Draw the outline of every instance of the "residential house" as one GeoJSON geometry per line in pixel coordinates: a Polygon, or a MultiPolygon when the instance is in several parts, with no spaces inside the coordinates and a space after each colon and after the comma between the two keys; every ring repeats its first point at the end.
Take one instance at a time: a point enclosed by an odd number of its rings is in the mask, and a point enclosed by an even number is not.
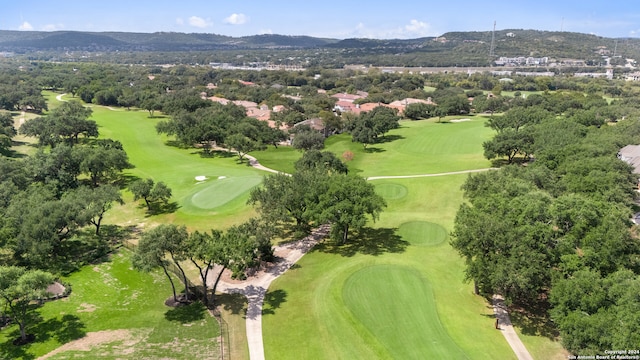
{"type": "MultiPolygon", "coordinates": [[[[640,145],[628,145],[619,150],[618,155],[617,153],[618,158],[632,166],[634,170],[634,174],[640,174],[640,145]]],[[[640,184],[638,184],[638,185],[640,189],[640,184]]]]}

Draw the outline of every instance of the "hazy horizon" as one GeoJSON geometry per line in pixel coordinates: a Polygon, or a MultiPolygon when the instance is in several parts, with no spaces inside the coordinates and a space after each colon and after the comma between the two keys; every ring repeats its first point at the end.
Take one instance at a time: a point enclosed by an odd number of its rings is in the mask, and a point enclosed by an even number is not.
{"type": "Polygon", "coordinates": [[[497,30],[514,29],[578,32],[613,38],[640,37],[640,8],[630,9],[619,3],[614,6],[598,1],[564,2],[541,0],[534,3],[489,4],[466,0],[458,0],[455,5],[402,0],[394,2],[372,1],[365,4],[327,0],[321,3],[293,3],[280,0],[257,3],[245,0],[212,3],[200,0],[186,0],[177,2],[165,0],[149,1],[130,1],[116,0],[88,5],[84,2],[76,0],[57,2],[38,0],[25,0],[4,5],[0,20],[0,30],[46,31],[67,30],[71,31],[152,33],[157,32],[206,33],[237,37],[264,34],[271,34],[341,39],[351,38],[402,39],[436,36],[453,31],[491,31],[495,21],[497,30]]]}

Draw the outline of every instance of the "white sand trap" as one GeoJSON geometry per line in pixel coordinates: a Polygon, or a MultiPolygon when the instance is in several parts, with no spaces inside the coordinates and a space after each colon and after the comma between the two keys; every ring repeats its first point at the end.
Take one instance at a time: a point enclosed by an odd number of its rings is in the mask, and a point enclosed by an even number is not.
{"type": "Polygon", "coordinates": [[[207,177],[205,176],[196,176],[195,179],[197,181],[203,181],[207,180],[207,177]]]}
{"type": "Polygon", "coordinates": [[[218,178],[219,180],[228,178],[225,176],[219,176],[218,178]]]}
{"type": "Polygon", "coordinates": [[[465,119],[453,119],[449,121],[455,123],[460,122],[471,121],[471,119],[467,118],[463,118],[465,119]]]}

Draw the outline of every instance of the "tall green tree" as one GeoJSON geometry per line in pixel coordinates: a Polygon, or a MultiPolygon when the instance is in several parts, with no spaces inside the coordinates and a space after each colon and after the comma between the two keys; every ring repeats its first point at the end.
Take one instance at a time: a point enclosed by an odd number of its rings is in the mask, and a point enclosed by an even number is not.
{"type": "Polygon", "coordinates": [[[113,141],[105,141],[103,140],[92,146],[86,146],[82,148],[81,155],[80,170],[84,173],[88,174],[94,187],[100,184],[115,178],[123,170],[131,167],[126,153],[119,142],[113,141]]]}
{"type": "Polygon", "coordinates": [[[54,146],[61,142],[64,142],[72,146],[78,143],[80,135],[87,137],[98,137],[98,128],[96,122],[88,119],[92,113],[91,109],[83,106],[80,102],[73,101],[64,102],[58,107],[51,111],[48,115],[25,122],[20,128],[20,132],[28,136],[32,136],[37,137],[42,145],[50,145],[54,146]]]}
{"type": "Polygon", "coordinates": [[[163,271],[169,280],[172,288],[174,301],[179,302],[174,282],[169,272],[172,265],[179,269],[179,278],[183,282],[186,299],[188,302],[190,293],[188,280],[180,262],[186,260],[185,253],[186,245],[189,235],[185,227],[172,224],[162,224],[157,227],[145,232],[142,236],[134,253],[132,260],[133,267],[138,270],[148,272],[159,267],[163,269],[163,271]]]}
{"type": "Polygon", "coordinates": [[[161,182],[156,183],[150,178],[145,179],[140,179],[133,182],[129,185],[129,190],[134,194],[134,201],[141,199],[144,200],[148,210],[150,211],[160,203],[168,204],[169,201],[172,195],[172,191],[165,183],[161,182]]]}
{"type": "Polygon", "coordinates": [[[304,171],[308,171],[316,169],[320,169],[327,172],[348,173],[348,169],[345,163],[337,157],[336,157],[334,153],[327,151],[309,150],[304,152],[301,158],[297,160],[295,164],[294,164],[296,171],[300,172],[304,171]]]}
{"type": "Polygon", "coordinates": [[[93,188],[83,186],[68,192],[63,195],[68,201],[74,201],[79,203],[82,209],[79,215],[82,223],[91,224],[95,227],[95,235],[100,235],[100,230],[103,218],[106,212],[111,209],[114,203],[123,204],[124,202],[118,188],[110,184],[106,184],[93,188]]]}
{"type": "Polygon", "coordinates": [[[329,177],[329,185],[327,189],[318,196],[318,202],[315,206],[318,220],[322,223],[332,223],[331,235],[337,241],[342,244],[346,243],[348,239],[349,230],[359,230],[366,225],[368,219],[367,214],[373,221],[377,220],[384,207],[386,207],[386,203],[382,197],[375,192],[374,186],[361,177],[338,174],[329,177]]]}
{"type": "Polygon", "coordinates": [[[296,149],[305,151],[314,150],[320,150],[324,148],[324,142],[325,138],[323,134],[312,129],[304,131],[296,131],[292,142],[292,146],[296,149]]]}
{"type": "Polygon", "coordinates": [[[0,266],[0,298],[9,310],[12,319],[18,324],[20,331],[20,339],[23,344],[28,342],[27,327],[35,321],[35,309],[42,299],[49,295],[47,291],[48,286],[54,282],[54,278],[52,274],[39,270],[30,270],[22,267],[8,266],[0,266]]]}
{"type": "Polygon", "coordinates": [[[5,153],[12,145],[12,138],[18,133],[14,127],[13,119],[10,113],[6,112],[0,112],[0,154],[5,153]]]}

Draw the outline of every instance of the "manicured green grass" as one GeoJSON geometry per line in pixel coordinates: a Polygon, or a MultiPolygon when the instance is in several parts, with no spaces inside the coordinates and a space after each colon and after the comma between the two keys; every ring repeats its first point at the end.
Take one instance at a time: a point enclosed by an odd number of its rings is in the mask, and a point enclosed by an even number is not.
{"type": "MultiPolygon", "coordinates": [[[[348,359],[441,357],[446,354],[477,359],[515,358],[500,333],[493,329],[493,312],[484,299],[472,294],[472,286],[464,281],[464,263],[447,242],[457,209],[462,200],[460,188],[467,175],[450,175],[426,178],[375,180],[376,191],[387,200],[388,207],[375,225],[377,231],[368,231],[341,247],[324,243],[302,259],[299,264],[273,283],[265,300],[263,324],[266,358],[348,359]]],[[[135,168],[127,171],[129,178],[151,177],[172,187],[177,212],[150,217],[142,207],[131,203],[131,194],[124,192],[128,205],[112,210],[105,221],[119,223],[175,222],[196,229],[222,228],[242,221],[255,213],[246,204],[248,193],[264,174],[245,165],[224,152],[213,158],[199,156],[199,151],[168,146],[168,139],[155,133],[154,127],[159,119],[149,119],[145,111],[110,110],[103,107],[92,107],[102,135],[122,142],[135,168]],[[196,181],[195,176],[207,176],[206,181],[196,181]]],[[[489,162],[483,159],[481,144],[493,134],[485,125],[485,118],[471,115],[470,121],[437,123],[433,120],[401,122],[401,128],[391,131],[382,142],[364,149],[345,134],[327,139],[327,149],[341,156],[347,150],[355,156],[348,164],[352,172],[364,176],[426,174],[490,167],[489,162]]],[[[132,339],[143,339],[136,343],[161,344],[172,331],[158,310],[154,313],[138,308],[138,315],[88,318],[83,331],[107,329],[132,329],[132,339]]],[[[86,291],[88,297],[69,309],[53,309],[50,316],[72,313],[86,304],[97,305],[92,314],[124,307],[128,311],[132,299],[136,301],[151,282],[147,280],[134,294],[111,293],[123,287],[103,278],[77,290],[79,296],[86,291]],[[99,294],[115,300],[99,306],[99,294]]],[[[247,358],[246,346],[237,345],[244,340],[241,315],[246,304],[232,297],[220,300],[229,319],[231,346],[236,356],[247,358]]],[[[293,163],[301,154],[289,147],[253,153],[263,165],[287,172],[293,172],[293,163]]],[[[100,346],[101,354],[115,359],[122,343],[100,346]]],[[[128,346],[138,351],[149,351],[139,358],[158,356],[153,345],[140,348],[135,344],[128,346]]],[[[529,343],[550,350],[542,353],[555,353],[546,340],[536,337],[529,343]]],[[[58,341],[37,352],[44,353],[54,348],[58,341]]],[[[153,296],[147,296],[148,303],[154,304],[153,296]]],[[[188,335],[200,340],[199,333],[188,335]]]]}
{"type": "Polygon", "coordinates": [[[86,267],[65,279],[74,289],[68,298],[48,302],[40,309],[41,321],[28,330],[36,335],[36,342],[20,347],[13,346],[10,341],[18,335],[18,327],[12,326],[0,332],[0,359],[30,359],[47,354],[62,345],[89,335],[95,340],[95,346],[88,351],[75,351],[59,353],[50,359],[88,359],[103,358],[107,359],[130,358],[150,359],[156,358],[191,359],[197,354],[202,358],[212,358],[220,352],[217,338],[219,331],[218,322],[207,313],[205,308],[198,304],[180,308],[170,308],[164,305],[164,300],[171,296],[170,286],[164,274],[157,272],[150,274],[141,273],[131,269],[130,252],[123,249],[101,264],[86,267]],[[119,333],[125,336],[114,336],[119,333]],[[91,334],[99,331],[104,333],[91,334]]]}
{"type": "Polygon", "coordinates": [[[276,150],[271,145],[267,150],[251,152],[251,155],[257,158],[261,164],[269,168],[288,173],[292,173],[295,172],[294,163],[302,156],[302,152],[293,148],[290,146],[279,146],[276,150]]]}
{"type": "Polygon", "coordinates": [[[329,244],[322,245],[302,259],[297,267],[272,283],[269,292],[284,300],[272,305],[266,301],[263,322],[263,333],[267,358],[289,359],[298,358],[314,359],[429,358],[404,348],[408,345],[395,335],[409,331],[425,337],[413,347],[423,354],[435,354],[439,351],[453,351],[475,359],[515,358],[500,333],[493,328],[493,313],[483,298],[473,295],[472,285],[464,282],[464,263],[446,241],[428,246],[413,245],[425,241],[419,238],[430,233],[440,238],[438,228],[451,229],[456,210],[462,200],[460,187],[467,175],[453,175],[440,177],[372,181],[378,187],[385,184],[397,184],[407,189],[407,196],[399,198],[386,198],[389,206],[375,225],[384,234],[384,239],[370,239],[368,243],[354,238],[350,244],[337,248],[329,244]],[[390,295],[382,297],[377,295],[379,285],[372,283],[370,291],[379,311],[355,314],[345,294],[367,290],[350,290],[352,276],[362,270],[380,267],[391,270],[397,285],[385,280],[390,295]],[[386,317],[403,312],[417,314],[423,321],[401,323],[389,320],[387,332],[383,333],[375,329],[377,320],[369,317],[386,317]],[[402,231],[402,225],[413,221],[426,222],[434,225],[420,225],[409,231],[402,231]],[[384,245],[375,246],[373,241],[382,241],[384,245]],[[305,344],[293,347],[289,344],[305,344]]]}
{"type": "Polygon", "coordinates": [[[404,239],[408,241],[413,245],[437,245],[443,243],[448,237],[447,231],[445,228],[438,224],[422,221],[412,221],[401,224],[397,233],[404,239]]]}
{"type": "Polygon", "coordinates": [[[438,358],[450,358],[461,359],[466,357],[464,353],[449,336],[440,323],[429,282],[412,268],[396,265],[376,265],[363,268],[352,274],[344,283],[342,300],[356,321],[369,330],[387,352],[386,356],[401,359],[438,358]]]}
{"type": "Polygon", "coordinates": [[[409,190],[405,186],[400,184],[387,181],[388,182],[381,183],[376,186],[376,191],[378,194],[386,199],[392,200],[396,200],[401,199],[407,196],[409,190]]]}
{"type": "MultiPolygon", "coordinates": [[[[254,214],[253,209],[245,204],[250,190],[261,182],[263,172],[252,168],[245,163],[239,163],[237,157],[227,152],[218,152],[212,157],[205,157],[200,150],[181,148],[167,145],[169,139],[155,133],[155,125],[161,118],[149,118],[146,111],[111,110],[103,107],[93,106],[93,118],[98,123],[101,136],[119,140],[127,153],[134,168],[126,171],[127,176],[138,178],[150,177],[157,181],[165,182],[173,191],[172,201],[177,204],[177,212],[168,214],[162,214],[151,219],[157,222],[177,222],[193,229],[201,229],[220,228],[241,222],[254,214]],[[207,180],[197,181],[196,176],[205,176],[207,180]]],[[[130,201],[124,208],[119,208],[111,212],[106,220],[118,222],[149,222],[145,209],[130,201]],[[119,214],[125,214],[123,219],[119,214]]]]}
{"type": "Polygon", "coordinates": [[[352,142],[350,136],[346,134],[330,137],[326,142],[326,148],[340,157],[346,151],[351,151],[354,155],[348,165],[351,170],[364,177],[390,175],[412,175],[447,172],[490,167],[490,162],[484,159],[482,152],[482,143],[492,136],[492,130],[484,125],[486,118],[479,116],[466,117],[471,121],[438,123],[433,120],[409,121],[405,120],[400,122],[401,128],[390,131],[380,143],[368,145],[366,149],[361,144],[352,142]]]}
{"type": "MultiPolygon", "coordinates": [[[[464,281],[464,262],[448,243],[456,211],[463,200],[461,187],[468,174],[418,178],[372,180],[377,192],[387,200],[388,206],[374,226],[378,231],[369,231],[340,248],[330,244],[321,245],[301,260],[297,267],[272,283],[266,298],[281,299],[273,304],[266,301],[263,322],[265,351],[268,358],[295,359],[445,358],[506,359],[516,357],[500,333],[495,331],[493,310],[484,298],[474,295],[472,285],[464,281]],[[418,321],[406,317],[413,313],[418,321]],[[389,290],[383,296],[381,288],[389,290]]],[[[432,120],[401,123],[402,127],[389,133],[387,142],[371,145],[368,151],[344,134],[327,139],[326,148],[339,156],[346,151],[352,151],[355,158],[348,164],[351,172],[364,176],[425,174],[484,168],[491,166],[482,156],[482,143],[491,137],[491,130],[484,126],[485,118],[477,116],[463,122],[436,123],[432,120]]],[[[558,344],[545,338],[535,337],[526,345],[539,347],[535,354],[558,354],[558,344]]]]}

